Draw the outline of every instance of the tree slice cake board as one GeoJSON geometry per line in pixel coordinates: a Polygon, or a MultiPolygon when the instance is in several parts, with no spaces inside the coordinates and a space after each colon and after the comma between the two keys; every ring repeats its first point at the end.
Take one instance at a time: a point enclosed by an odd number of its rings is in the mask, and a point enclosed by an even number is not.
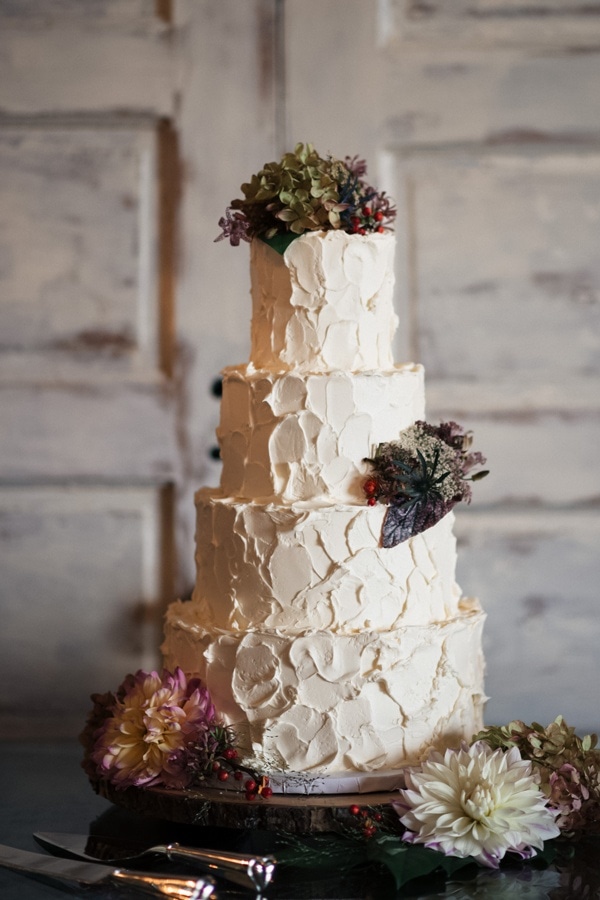
{"type": "Polygon", "coordinates": [[[275,793],[266,800],[259,796],[252,800],[247,800],[245,793],[216,787],[207,787],[179,790],[156,787],[117,789],[111,784],[103,781],[96,785],[98,793],[116,805],[139,814],[182,824],[234,828],[260,828],[266,830],[280,830],[299,835],[337,830],[342,825],[349,825],[357,821],[350,809],[354,806],[371,810],[387,806],[399,796],[396,791],[344,794],[307,793],[299,794],[275,793]]]}

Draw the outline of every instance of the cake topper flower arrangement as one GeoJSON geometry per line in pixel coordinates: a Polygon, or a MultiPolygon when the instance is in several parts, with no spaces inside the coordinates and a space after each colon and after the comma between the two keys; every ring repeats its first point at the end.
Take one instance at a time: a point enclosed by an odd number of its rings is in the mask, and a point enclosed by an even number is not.
{"type": "Polygon", "coordinates": [[[382,547],[391,548],[434,525],[460,501],[470,502],[471,492],[469,482],[481,479],[489,473],[483,469],[469,476],[471,469],[486,462],[480,452],[471,452],[472,435],[454,422],[442,423],[436,427],[421,420],[403,431],[396,441],[379,444],[374,457],[365,460],[372,468],[372,473],[363,485],[368,504],[373,505],[378,502],[388,505],[382,529],[382,547]]]}
{"type": "Polygon", "coordinates": [[[237,246],[241,240],[249,241],[254,237],[260,237],[282,254],[291,241],[308,231],[339,230],[355,234],[386,231],[394,220],[396,211],[387,195],[370,186],[366,180],[367,167],[364,160],[347,157],[342,161],[331,156],[321,157],[311,144],[298,143],[293,152],[285,153],[279,162],[269,162],[247,182],[240,187],[245,197],[234,199],[219,222],[222,232],[215,240],[229,239],[232,245],[237,246]]]}

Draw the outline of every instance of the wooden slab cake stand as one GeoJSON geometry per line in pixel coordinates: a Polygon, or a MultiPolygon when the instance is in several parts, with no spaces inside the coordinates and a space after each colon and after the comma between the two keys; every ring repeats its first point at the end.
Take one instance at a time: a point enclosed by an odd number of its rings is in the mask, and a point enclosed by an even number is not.
{"type": "Polygon", "coordinates": [[[211,787],[178,790],[162,788],[128,788],[120,791],[106,781],[95,786],[99,794],[115,804],[142,815],[184,824],[245,829],[279,830],[296,834],[306,834],[339,830],[340,826],[356,823],[355,813],[350,812],[353,806],[374,810],[386,806],[399,795],[394,791],[347,794],[310,793],[306,794],[277,793],[266,799],[248,800],[243,792],[211,787]]]}

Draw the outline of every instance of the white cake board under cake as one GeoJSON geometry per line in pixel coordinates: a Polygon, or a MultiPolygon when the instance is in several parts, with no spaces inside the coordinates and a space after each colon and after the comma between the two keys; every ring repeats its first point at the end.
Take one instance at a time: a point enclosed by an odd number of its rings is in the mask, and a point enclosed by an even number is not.
{"type": "MultiPolygon", "coordinates": [[[[286,773],[268,772],[269,784],[275,794],[294,795],[331,795],[366,794],[397,790],[404,785],[403,769],[384,772],[330,774],[298,773],[286,773]]],[[[220,786],[225,789],[244,790],[244,779],[241,783],[231,780],[220,786]]]]}

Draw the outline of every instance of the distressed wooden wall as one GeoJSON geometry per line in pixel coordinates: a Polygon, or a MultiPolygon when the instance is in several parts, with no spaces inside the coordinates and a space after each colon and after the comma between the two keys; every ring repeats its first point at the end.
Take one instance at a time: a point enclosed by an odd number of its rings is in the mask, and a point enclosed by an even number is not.
{"type": "Polygon", "coordinates": [[[249,156],[268,158],[273,147],[273,4],[138,0],[27,0],[0,4],[0,580],[0,735],[4,736],[72,736],[80,731],[92,692],[115,688],[128,671],[158,665],[163,613],[167,603],[188,591],[193,579],[193,491],[201,482],[218,480],[218,465],[210,458],[218,403],[209,388],[220,369],[232,356],[227,330],[233,304],[245,305],[247,262],[223,254],[216,268],[205,263],[229,192],[244,179],[249,156]],[[239,296],[227,286],[225,274],[238,265],[239,296]],[[249,135],[239,142],[241,126],[249,135]]]}
{"type": "Polygon", "coordinates": [[[578,729],[599,729],[597,702],[600,559],[600,268],[597,251],[600,217],[600,9],[570,1],[460,0],[451,3],[386,0],[376,6],[350,1],[328,30],[313,27],[325,6],[315,1],[291,0],[286,4],[289,134],[292,141],[311,136],[326,151],[365,155],[399,204],[398,303],[402,323],[397,357],[425,363],[429,420],[452,417],[472,428],[491,469],[490,477],[475,486],[473,504],[456,512],[460,544],[459,579],[466,593],[479,595],[488,615],[485,642],[489,723],[518,718],[550,721],[560,712],[578,729]],[[336,80],[305,64],[308,45],[313,59],[335,59],[336,80]]]}
{"type": "Polygon", "coordinates": [[[298,140],[313,142],[321,152],[366,156],[372,178],[398,200],[397,306],[402,320],[396,358],[426,365],[429,419],[452,416],[472,428],[493,472],[458,516],[461,585],[479,596],[488,613],[486,644],[490,722],[518,717],[549,720],[559,712],[580,729],[597,729],[599,534],[599,267],[596,249],[600,211],[600,11],[572,0],[432,0],[218,0],[60,0],[0,1],[0,599],[3,621],[0,661],[0,734],[72,735],[80,725],[90,691],[113,688],[125,672],[156,661],[162,609],[193,583],[193,489],[218,482],[219,466],[210,456],[219,409],[210,387],[222,366],[247,359],[249,343],[248,254],[213,241],[224,208],[250,174],[298,140]]]}

